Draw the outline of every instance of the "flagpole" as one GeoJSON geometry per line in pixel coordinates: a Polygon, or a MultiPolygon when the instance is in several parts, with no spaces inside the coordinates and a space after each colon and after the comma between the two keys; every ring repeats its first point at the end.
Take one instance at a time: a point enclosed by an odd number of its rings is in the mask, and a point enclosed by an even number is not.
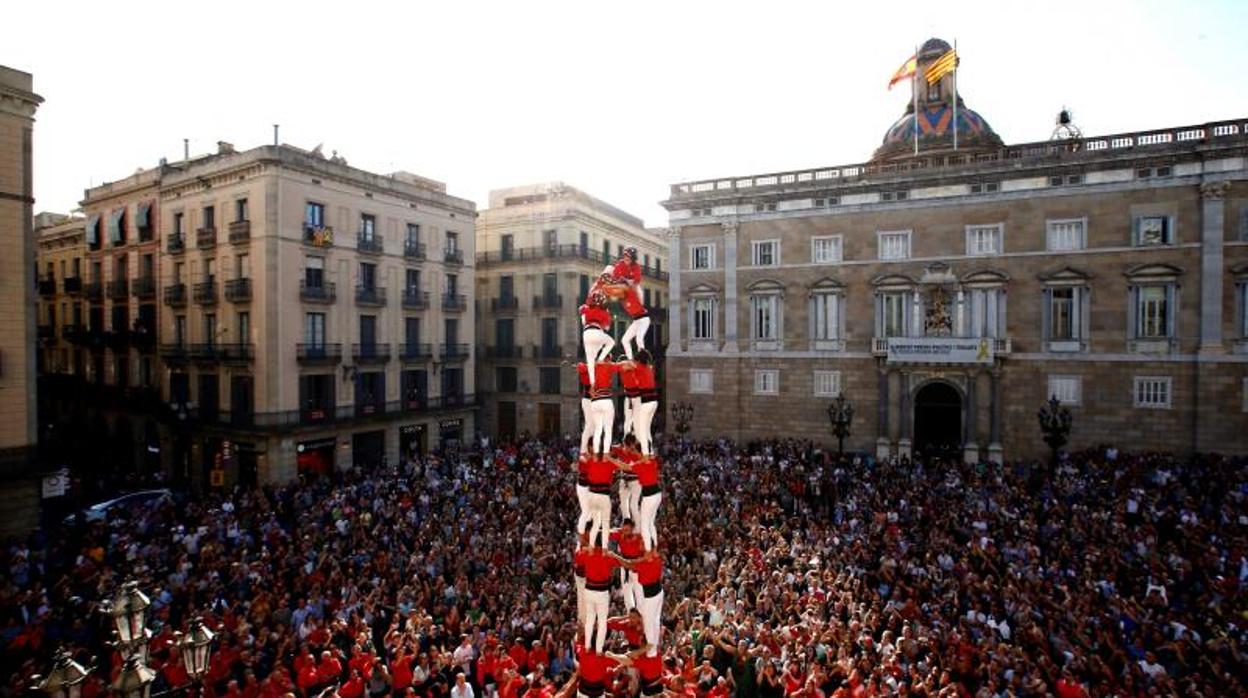
{"type": "Polygon", "coordinates": [[[957,53],[957,40],[955,37],[954,50],[954,62],[952,83],[953,115],[953,149],[956,151],[958,147],[958,132],[959,128],[958,115],[957,67],[960,61],[957,53]]]}
{"type": "Polygon", "coordinates": [[[919,48],[916,44],[915,54],[915,67],[912,76],[913,119],[914,129],[914,155],[917,156],[919,152],[919,132],[917,88],[918,70],[919,48]]]}

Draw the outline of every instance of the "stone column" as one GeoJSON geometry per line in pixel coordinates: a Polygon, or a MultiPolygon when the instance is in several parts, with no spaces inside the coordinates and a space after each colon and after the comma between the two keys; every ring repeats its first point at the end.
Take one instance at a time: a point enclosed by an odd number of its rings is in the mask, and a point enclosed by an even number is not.
{"type": "Polygon", "coordinates": [[[1231,183],[1224,181],[1201,183],[1200,190],[1202,199],[1201,218],[1200,326],[1199,354],[1222,354],[1225,350],[1222,341],[1222,315],[1224,221],[1225,215],[1225,198],[1231,183]]]}
{"type": "Polygon", "coordinates": [[[912,453],[912,444],[911,431],[913,419],[911,400],[910,373],[902,370],[899,375],[899,429],[900,435],[898,443],[897,456],[902,457],[910,457],[912,453]]]}
{"type": "Polygon", "coordinates": [[[733,220],[722,223],[724,252],[723,256],[724,264],[724,337],[723,352],[738,352],[737,267],[737,243],[738,223],[733,220]]]}
{"type": "Polygon", "coordinates": [[[681,265],[681,228],[677,226],[667,228],[668,239],[669,275],[668,298],[668,332],[669,336],[668,345],[668,353],[677,353],[683,351],[682,339],[683,331],[682,319],[683,313],[683,302],[681,284],[681,276],[683,269],[681,265]]]}
{"type": "Polygon", "coordinates": [[[978,409],[977,402],[977,385],[978,371],[973,370],[967,374],[967,382],[965,406],[964,447],[963,459],[965,463],[975,463],[979,461],[977,414],[978,409]]]}
{"type": "Polygon", "coordinates": [[[888,458],[890,451],[889,423],[889,391],[888,387],[889,371],[882,363],[877,369],[878,375],[876,456],[880,459],[888,458]]]}
{"type": "Polygon", "coordinates": [[[990,373],[990,435],[988,449],[988,460],[994,463],[1001,464],[1003,460],[1003,447],[1001,441],[1001,412],[1003,408],[1000,393],[1001,371],[1000,367],[994,367],[990,373]]]}

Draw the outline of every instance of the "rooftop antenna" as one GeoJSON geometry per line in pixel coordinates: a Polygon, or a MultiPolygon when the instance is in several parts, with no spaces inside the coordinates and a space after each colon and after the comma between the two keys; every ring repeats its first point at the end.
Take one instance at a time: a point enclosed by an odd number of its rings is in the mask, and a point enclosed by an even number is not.
{"type": "Polygon", "coordinates": [[[1082,135],[1081,130],[1073,123],[1073,112],[1064,106],[1059,112],[1055,120],[1055,128],[1051,136],[1051,140],[1066,140],[1081,139],[1082,135]]]}

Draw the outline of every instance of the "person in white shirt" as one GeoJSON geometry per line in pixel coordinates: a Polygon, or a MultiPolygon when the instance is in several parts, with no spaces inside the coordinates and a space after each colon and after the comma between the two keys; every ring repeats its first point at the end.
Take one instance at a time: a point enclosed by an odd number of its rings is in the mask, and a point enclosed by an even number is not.
{"type": "MultiPolygon", "coordinates": [[[[465,673],[461,672],[456,673],[455,685],[451,688],[450,695],[451,698],[474,698],[474,692],[472,686],[466,682],[465,673]]],[[[458,647],[455,653],[458,654],[458,647]]]]}

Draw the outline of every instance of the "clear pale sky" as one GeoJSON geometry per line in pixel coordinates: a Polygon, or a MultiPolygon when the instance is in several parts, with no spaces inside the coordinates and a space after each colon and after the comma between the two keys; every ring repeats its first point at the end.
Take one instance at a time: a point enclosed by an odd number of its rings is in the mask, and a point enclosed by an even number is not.
{"type": "Polygon", "coordinates": [[[1092,135],[1248,117],[1248,2],[782,2],[778,0],[747,2],[393,2],[67,2],[14,0],[7,9],[0,64],[34,73],[35,90],[45,98],[35,130],[36,210],[66,211],[76,206],[85,188],[182,155],[182,138],[190,138],[192,153],[209,152],[222,139],[242,149],[272,142],[272,123],[280,123],[284,143],[336,150],[353,165],[382,173],[402,169],[447,182],[449,192],[485,206],[489,189],[558,178],[662,226],[667,221],[659,202],[677,181],[866,161],[910,98],[908,87],[884,89],[892,72],[929,36],[959,42],[959,91],[1008,143],[1046,139],[1058,109],[1068,104],[1085,134],[1092,135]]]}

